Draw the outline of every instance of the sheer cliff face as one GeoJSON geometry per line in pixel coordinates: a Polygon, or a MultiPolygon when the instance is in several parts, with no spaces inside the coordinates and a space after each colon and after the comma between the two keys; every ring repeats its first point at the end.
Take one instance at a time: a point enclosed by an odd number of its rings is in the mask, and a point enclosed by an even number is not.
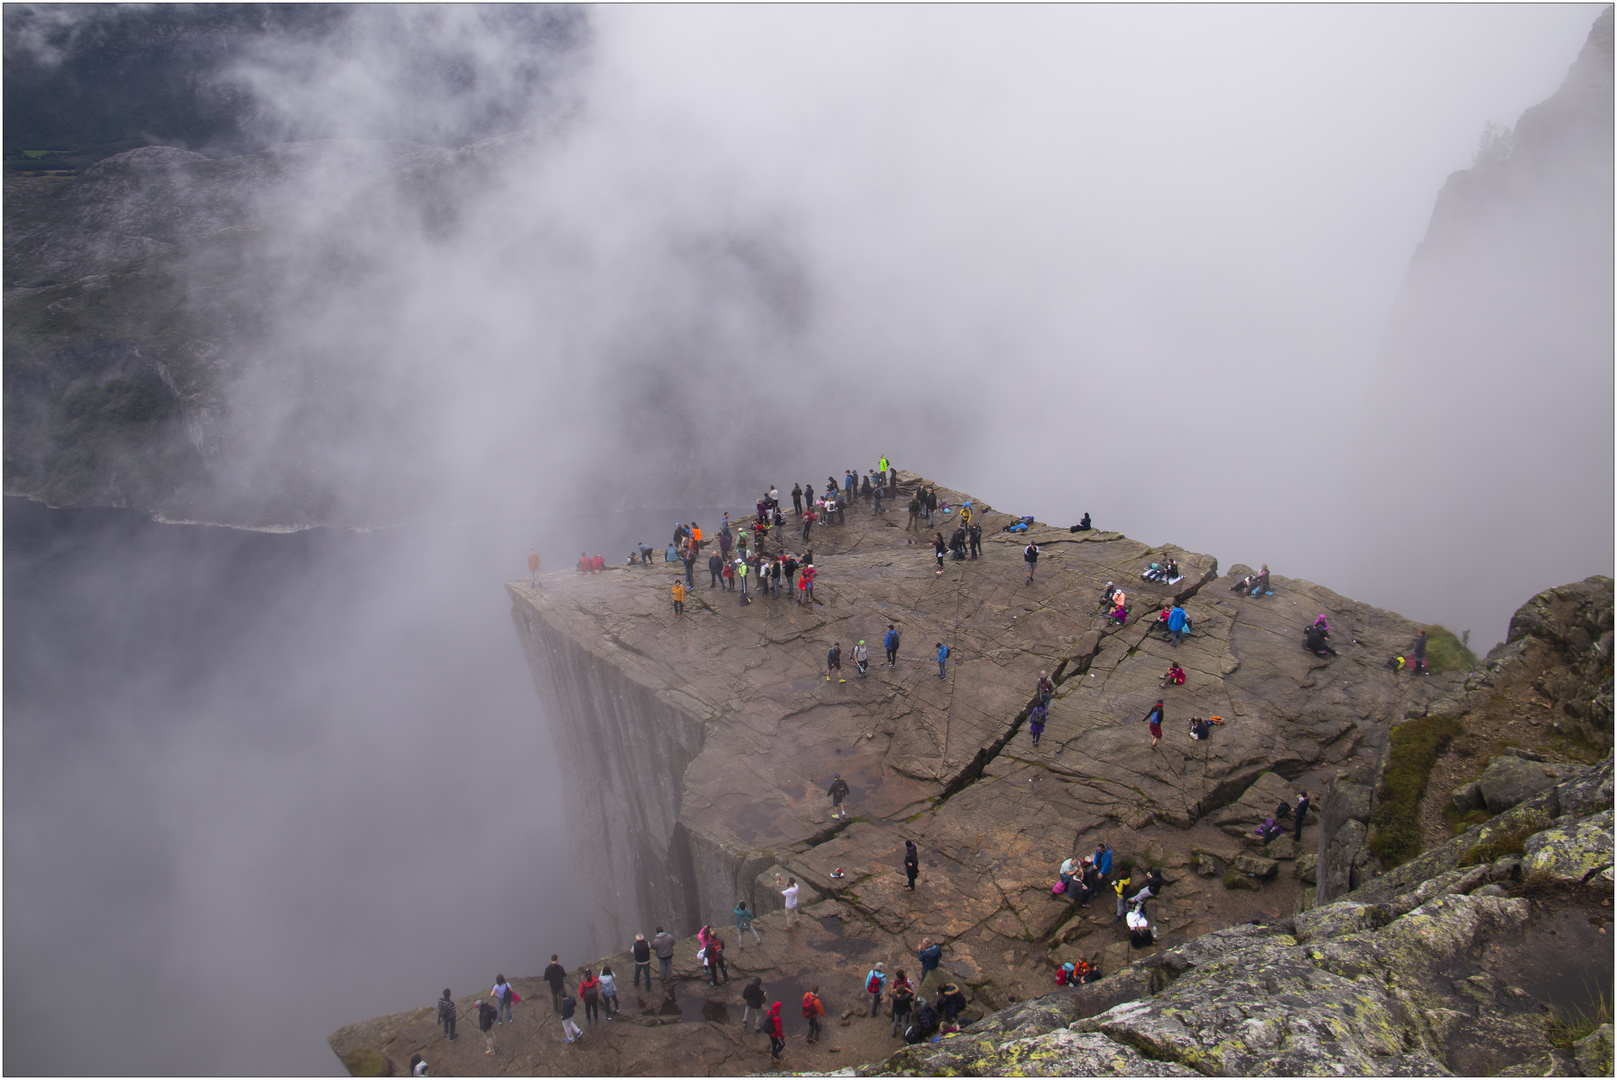
{"type": "MultiPolygon", "coordinates": [[[[1460,598],[1480,575],[1494,578],[1512,595],[1530,595],[1550,580],[1573,579],[1611,567],[1613,504],[1613,13],[1606,9],[1556,95],[1525,112],[1512,133],[1484,147],[1474,168],[1453,174],[1438,197],[1428,233],[1412,263],[1389,332],[1371,396],[1370,422],[1357,441],[1370,522],[1386,529],[1424,568],[1397,600],[1407,610],[1469,610],[1460,598]]],[[[1480,612],[1460,626],[1487,626],[1480,612]]]]}

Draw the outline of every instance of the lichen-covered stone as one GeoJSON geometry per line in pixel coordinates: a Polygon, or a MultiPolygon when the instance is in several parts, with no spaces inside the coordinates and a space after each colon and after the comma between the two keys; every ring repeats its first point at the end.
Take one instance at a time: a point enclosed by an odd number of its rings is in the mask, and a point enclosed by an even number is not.
{"type": "Polygon", "coordinates": [[[1609,811],[1566,825],[1557,825],[1539,832],[1527,840],[1521,867],[1524,880],[1538,883],[1579,884],[1613,865],[1613,812],[1609,811]]]}
{"type": "Polygon", "coordinates": [[[1613,1026],[1609,1023],[1601,1024],[1594,1032],[1573,1044],[1574,1057],[1585,1076],[1610,1076],[1613,1071],[1613,1026]]]}

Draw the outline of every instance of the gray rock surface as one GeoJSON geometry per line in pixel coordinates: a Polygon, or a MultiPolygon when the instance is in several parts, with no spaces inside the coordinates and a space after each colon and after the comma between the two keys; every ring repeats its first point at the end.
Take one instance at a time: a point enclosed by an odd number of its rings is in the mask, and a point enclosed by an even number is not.
{"type": "Polygon", "coordinates": [[[1490,813],[1499,814],[1541,791],[1554,786],[1566,777],[1568,770],[1566,766],[1541,763],[1513,755],[1501,755],[1490,762],[1482,775],[1475,783],[1482,802],[1490,813]]]}

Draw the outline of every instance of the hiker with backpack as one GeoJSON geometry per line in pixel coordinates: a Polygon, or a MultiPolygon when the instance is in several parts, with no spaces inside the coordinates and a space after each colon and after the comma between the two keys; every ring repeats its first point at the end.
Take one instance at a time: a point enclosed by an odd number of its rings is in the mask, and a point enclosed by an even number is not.
{"type": "Polygon", "coordinates": [[[1334,657],[1338,655],[1335,649],[1329,645],[1327,632],[1317,625],[1311,625],[1304,631],[1304,648],[1315,655],[1334,657]]]}
{"type": "Polygon", "coordinates": [[[513,987],[508,982],[503,974],[498,974],[490,995],[495,998],[499,1015],[496,1022],[501,1024],[512,1022],[512,1005],[518,999],[513,987]]]}
{"type": "Polygon", "coordinates": [[[841,651],[839,642],[834,642],[833,646],[827,650],[826,658],[827,668],[826,681],[830,681],[834,674],[839,683],[846,683],[841,674],[841,651]]]}
{"type": "Polygon", "coordinates": [[[877,962],[867,975],[865,990],[871,997],[870,1015],[874,1018],[877,1014],[885,991],[887,979],[882,962],[877,962]]]}
{"type": "Polygon", "coordinates": [[[781,1001],[776,1001],[771,1004],[766,1023],[766,1027],[770,1040],[770,1049],[772,1060],[778,1062],[785,1047],[785,1041],[783,1023],[781,1017],[781,1001]]]}
{"type": "Polygon", "coordinates": [[[827,792],[832,800],[832,806],[831,817],[834,819],[846,816],[846,812],[841,809],[842,803],[849,793],[849,787],[838,772],[834,778],[827,792]]]}
{"type": "Polygon", "coordinates": [[[608,965],[603,967],[598,977],[600,985],[600,992],[608,1021],[612,1019],[619,1010],[616,982],[616,976],[609,964],[608,965]]]}
{"type": "Polygon", "coordinates": [[[936,643],[936,659],[938,664],[939,670],[938,678],[943,679],[946,677],[946,665],[950,652],[949,648],[941,641],[936,643]]]}
{"type": "Polygon", "coordinates": [[[909,519],[906,527],[906,531],[917,531],[919,527],[921,508],[922,504],[918,495],[912,497],[908,505],[909,519]]]}
{"type": "Polygon", "coordinates": [[[712,985],[717,986],[721,985],[720,975],[726,984],[730,979],[724,954],[725,946],[722,938],[716,935],[710,935],[706,948],[706,959],[708,966],[712,985]]]}
{"type": "Polygon", "coordinates": [[[751,932],[757,944],[761,944],[761,938],[754,925],[754,914],[748,907],[745,900],[738,900],[734,913],[738,934],[738,949],[744,949],[744,938],[747,932],[751,932]]]}
{"type": "Polygon", "coordinates": [[[1029,730],[1032,740],[1032,745],[1037,748],[1044,732],[1047,718],[1047,708],[1042,704],[1034,704],[1029,716],[1029,730]]]}
{"type": "Polygon", "coordinates": [[[853,656],[859,677],[863,678],[867,677],[868,669],[868,651],[863,638],[856,643],[853,652],[853,656]]]}
{"type": "Polygon", "coordinates": [[[1183,637],[1188,620],[1187,614],[1181,606],[1175,604],[1172,608],[1167,623],[1167,629],[1175,646],[1179,644],[1183,637]]]}
{"type": "Polygon", "coordinates": [[[1048,675],[1048,672],[1041,671],[1036,686],[1036,692],[1037,704],[1047,707],[1053,696],[1054,686],[1048,675]]]}
{"type": "Polygon", "coordinates": [[[1299,790],[1297,807],[1294,811],[1295,825],[1294,841],[1300,844],[1306,817],[1310,803],[1307,790],[1299,790]]]}
{"type": "Polygon", "coordinates": [[[580,982],[578,986],[578,995],[585,1007],[586,1022],[594,1022],[599,1020],[599,997],[600,983],[589,968],[585,968],[580,982]]]}
{"type": "Polygon", "coordinates": [[[805,993],[802,1000],[802,1006],[803,1014],[809,1025],[809,1032],[806,1038],[807,1042],[813,1043],[818,1041],[822,1032],[821,1020],[825,1012],[823,1003],[818,994],[818,987],[816,986],[805,993]]]}
{"type": "Polygon", "coordinates": [[[892,669],[896,664],[897,653],[900,643],[900,637],[893,624],[890,623],[884,636],[884,648],[886,652],[888,666],[892,669]]]}
{"type": "Polygon", "coordinates": [[[982,528],[980,522],[973,522],[969,529],[969,557],[973,560],[978,559],[982,552],[981,545],[982,528]]]}

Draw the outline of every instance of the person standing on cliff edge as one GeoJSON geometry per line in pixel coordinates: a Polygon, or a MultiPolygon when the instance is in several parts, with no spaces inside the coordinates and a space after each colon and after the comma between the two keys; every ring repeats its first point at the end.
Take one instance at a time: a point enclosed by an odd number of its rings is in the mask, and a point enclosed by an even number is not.
{"type": "Polygon", "coordinates": [[[750,931],[753,935],[756,943],[761,945],[761,938],[754,925],[754,914],[748,907],[745,900],[739,900],[734,910],[734,915],[737,927],[738,949],[744,948],[744,935],[750,931]]]}
{"type": "Polygon", "coordinates": [[[449,989],[445,988],[437,1004],[437,1012],[438,1018],[449,1041],[453,1041],[457,1038],[456,1029],[457,1010],[449,989]]]}
{"type": "Polygon", "coordinates": [[[566,978],[566,969],[559,964],[558,954],[552,954],[549,965],[545,969],[542,976],[551,989],[553,1000],[553,1009],[559,1011],[566,978]]]}
{"type": "Polygon", "coordinates": [[[537,576],[540,566],[540,558],[535,549],[530,549],[527,562],[530,573],[530,587],[536,587],[537,583],[537,576]]]}
{"type": "Polygon", "coordinates": [[[841,809],[841,804],[849,793],[849,787],[839,774],[836,774],[827,792],[833,803],[831,815],[833,819],[844,817],[846,812],[841,809]]]}
{"type": "Polygon", "coordinates": [[[650,968],[651,949],[643,934],[637,933],[632,948],[632,957],[635,965],[633,980],[633,986],[637,991],[640,987],[642,975],[644,978],[646,991],[649,993],[652,987],[650,968]]]}
{"type": "Polygon", "coordinates": [[[650,945],[658,957],[660,977],[665,983],[673,978],[672,959],[677,940],[665,931],[663,927],[658,926],[650,945]]]}
{"type": "MultiPolygon", "coordinates": [[[[781,892],[784,902],[786,929],[796,928],[798,917],[797,910],[799,891],[799,887],[794,878],[789,878],[781,892]]],[[[781,880],[778,874],[776,878],[777,886],[781,885],[781,880]]]]}
{"type": "Polygon", "coordinates": [[[1300,789],[1296,807],[1294,811],[1295,829],[1294,842],[1300,844],[1304,825],[1310,802],[1307,791],[1300,789]]]}

